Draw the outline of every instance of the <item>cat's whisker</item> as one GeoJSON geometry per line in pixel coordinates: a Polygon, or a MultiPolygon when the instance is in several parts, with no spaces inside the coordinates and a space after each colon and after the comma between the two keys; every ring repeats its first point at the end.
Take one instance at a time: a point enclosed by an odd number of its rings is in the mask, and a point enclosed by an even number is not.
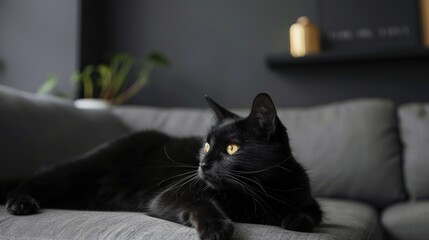
{"type": "Polygon", "coordinates": [[[199,182],[200,178],[199,180],[199,176],[198,178],[197,175],[195,175],[194,180],[190,185],[189,188],[192,188],[195,184],[199,182]]]}
{"type": "MultiPolygon", "coordinates": [[[[268,213],[264,206],[265,205],[272,214],[279,216],[278,212],[274,211],[268,203],[261,197],[257,194],[259,193],[263,194],[262,192],[256,189],[240,180],[239,181],[251,191],[253,196],[259,198],[257,199],[261,200],[259,201],[255,198],[255,199],[261,207],[262,209],[265,213],[266,218],[268,217],[268,213]],[[261,204],[261,202],[260,201],[263,201],[262,202],[264,204],[261,204]]],[[[272,198],[271,196],[270,198],[272,198]]]]}
{"type": "MultiPolygon", "coordinates": [[[[157,161],[156,159],[151,159],[149,158],[145,159],[140,159],[142,160],[137,162],[142,164],[134,164],[133,167],[144,169],[153,168],[171,168],[182,169],[180,168],[188,169],[192,169],[197,170],[198,168],[198,166],[187,165],[179,163],[175,164],[172,164],[168,163],[168,165],[148,165],[143,163],[143,162],[150,161],[157,161]]],[[[171,161],[170,158],[169,160],[171,161]]]]}
{"type": "MultiPolygon", "coordinates": [[[[270,209],[272,211],[271,207],[267,204],[265,200],[259,196],[255,191],[254,193],[254,189],[242,181],[232,175],[228,175],[230,178],[231,179],[237,183],[235,184],[237,184],[244,189],[247,189],[248,193],[248,196],[252,197],[252,199],[258,203],[258,204],[262,209],[265,213],[266,215],[268,214],[264,206],[264,205],[270,209]]],[[[256,208],[256,206],[254,207],[256,208]]],[[[256,209],[254,210],[256,211],[256,209]]]]}
{"type": "MultiPolygon", "coordinates": [[[[251,189],[254,191],[258,193],[263,194],[270,198],[280,202],[291,207],[295,209],[297,209],[297,207],[291,204],[293,203],[287,203],[287,199],[281,199],[274,196],[272,195],[275,195],[280,196],[277,194],[275,194],[271,192],[269,192],[273,194],[269,195],[268,194],[267,192],[258,181],[257,183],[256,181],[246,177],[238,175],[234,175],[236,176],[236,180],[238,180],[238,177],[244,178],[244,180],[249,180],[257,184],[263,191],[253,188],[251,189]]],[[[244,184],[245,184],[242,180],[241,182],[244,184]]],[[[248,188],[250,186],[246,184],[248,188]]],[[[230,177],[232,177],[231,174],[230,177]]]]}
{"type": "Polygon", "coordinates": [[[232,175],[228,175],[230,178],[231,179],[235,181],[235,182],[239,184],[239,186],[243,188],[244,191],[246,192],[245,188],[246,190],[247,188],[247,192],[250,194],[248,195],[255,196],[259,197],[257,193],[254,190],[254,189],[247,184],[241,180],[232,175]]]}
{"type": "Polygon", "coordinates": [[[236,177],[240,177],[246,180],[248,180],[254,183],[260,187],[264,194],[268,197],[270,197],[270,195],[268,195],[268,194],[260,183],[259,181],[256,181],[248,177],[237,175],[236,176],[236,177]]]}
{"type": "Polygon", "coordinates": [[[292,156],[291,156],[277,164],[264,169],[259,170],[255,171],[242,171],[232,170],[230,171],[236,173],[249,174],[253,174],[263,172],[277,167],[285,170],[292,173],[292,171],[284,167],[280,166],[280,165],[289,160],[292,156]]]}
{"type": "Polygon", "coordinates": [[[145,166],[145,168],[184,168],[195,169],[195,170],[199,168],[196,166],[192,166],[194,167],[189,166],[173,165],[165,166],[159,165],[161,166],[145,166]]]}
{"type": "Polygon", "coordinates": [[[244,185],[237,180],[231,176],[229,176],[230,178],[229,177],[229,182],[231,183],[233,187],[238,187],[238,190],[242,190],[244,194],[251,196],[253,198],[254,198],[253,195],[255,193],[249,192],[249,191],[244,185]]]}
{"type": "Polygon", "coordinates": [[[193,175],[195,176],[191,176],[191,178],[185,181],[181,184],[180,185],[179,187],[176,187],[175,196],[176,194],[176,200],[178,200],[178,195],[177,195],[179,190],[185,185],[194,180],[197,176],[198,175],[193,175]]]}
{"type": "Polygon", "coordinates": [[[186,176],[181,179],[177,182],[170,185],[169,186],[158,193],[159,196],[163,195],[163,194],[168,192],[170,191],[178,185],[182,183],[184,181],[195,176],[191,175],[190,176],[186,176]]]}
{"type": "Polygon", "coordinates": [[[173,183],[167,187],[167,188],[162,191],[162,193],[163,193],[167,192],[171,190],[185,181],[189,179],[194,177],[194,175],[188,175],[190,176],[185,176],[177,182],[175,183],[173,183]]]}
{"type": "MultiPolygon", "coordinates": [[[[282,202],[287,201],[287,199],[284,200],[280,199],[281,197],[282,199],[281,195],[275,193],[271,191],[267,191],[270,192],[271,195],[270,196],[266,195],[269,197],[282,202]],[[278,198],[272,196],[274,195],[280,197],[278,198]]],[[[259,184],[259,186],[263,189],[265,193],[268,192],[264,189],[266,188],[263,188],[261,183],[260,182],[256,177],[255,179],[259,184]]],[[[286,202],[285,204],[287,204],[286,202]]]]}
{"type": "MultiPolygon", "coordinates": [[[[253,201],[254,208],[254,212],[257,213],[256,205],[256,201],[255,197],[251,196],[242,185],[242,184],[239,183],[232,179],[229,180],[231,180],[230,183],[231,183],[233,187],[238,187],[238,190],[241,190],[239,189],[240,187],[244,190],[243,191],[246,195],[250,195],[250,196],[253,201]]],[[[262,205],[259,202],[258,203],[258,205],[262,205]]]]}
{"type": "Polygon", "coordinates": [[[231,180],[232,183],[236,183],[237,184],[238,182],[238,186],[242,188],[244,193],[248,194],[246,193],[248,193],[244,187],[243,185],[233,178],[232,179],[232,175],[231,178],[228,180],[231,180]]]}
{"type": "Polygon", "coordinates": [[[171,179],[179,177],[186,176],[192,174],[194,174],[194,171],[190,171],[183,173],[169,177],[165,179],[158,183],[158,185],[160,185],[165,182],[171,179]]]}
{"type": "Polygon", "coordinates": [[[302,188],[298,188],[286,189],[278,189],[267,187],[264,188],[278,192],[290,192],[295,191],[302,190],[302,188]]]}
{"type": "Polygon", "coordinates": [[[167,152],[166,146],[164,145],[163,147],[165,155],[167,158],[169,160],[181,166],[193,167],[197,167],[195,166],[193,166],[191,165],[178,162],[172,159],[167,152]]]}
{"type": "Polygon", "coordinates": [[[202,193],[208,190],[210,187],[206,184],[202,185],[204,184],[201,184],[198,191],[196,192],[198,193],[202,193]],[[201,187],[205,186],[204,187],[204,188],[201,187]]]}

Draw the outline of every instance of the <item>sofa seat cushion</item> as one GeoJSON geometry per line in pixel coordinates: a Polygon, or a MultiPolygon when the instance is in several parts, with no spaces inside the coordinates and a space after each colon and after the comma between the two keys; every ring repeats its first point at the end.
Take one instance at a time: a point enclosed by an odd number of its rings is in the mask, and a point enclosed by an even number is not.
{"type": "MultiPolygon", "coordinates": [[[[106,239],[127,240],[136,239],[155,240],[169,239],[173,240],[184,239],[198,239],[194,229],[167,221],[147,216],[141,213],[119,212],[101,212],[79,211],[46,209],[40,214],[28,216],[12,216],[6,212],[4,206],[0,206],[0,239],[16,240],[29,239],[42,239],[46,240],[61,239],[106,239]]],[[[326,216],[323,224],[312,233],[302,233],[285,230],[278,227],[261,225],[236,223],[233,240],[279,239],[320,239],[377,239],[381,238],[376,212],[369,206],[360,203],[337,200],[321,199],[321,204],[326,216]]]]}
{"type": "Polygon", "coordinates": [[[410,196],[412,200],[425,199],[429,199],[429,189],[428,185],[429,181],[429,131],[429,103],[411,103],[400,106],[399,111],[399,123],[404,149],[404,171],[405,183],[410,196]]]}
{"type": "Polygon", "coordinates": [[[384,210],[382,216],[382,222],[387,232],[392,239],[399,240],[425,240],[429,238],[429,201],[420,201],[418,202],[414,202],[402,203],[396,204],[384,210]]]}
{"type": "MultiPolygon", "coordinates": [[[[278,109],[278,115],[288,130],[293,151],[296,159],[307,168],[312,182],[313,193],[319,197],[354,199],[367,202],[381,208],[400,200],[404,199],[405,194],[403,188],[399,141],[397,131],[396,110],[392,101],[380,99],[358,99],[309,108],[291,109],[278,109]]],[[[182,136],[193,135],[204,135],[211,123],[212,115],[208,110],[188,109],[171,109],[140,107],[122,107],[113,109],[114,113],[134,129],[157,129],[170,134],[182,136]]],[[[249,111],[239,110],[235,112],[242,116],[246,116],[249,111]]]]}

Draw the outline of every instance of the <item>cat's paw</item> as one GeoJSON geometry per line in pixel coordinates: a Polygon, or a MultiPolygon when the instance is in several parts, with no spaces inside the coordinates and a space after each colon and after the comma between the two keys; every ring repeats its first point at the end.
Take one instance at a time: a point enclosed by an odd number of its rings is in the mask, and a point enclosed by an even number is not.
{"type": "Polygon", "coordinates": [[[316,225],[310,215],[304,213],[300,213],[296,214],[292,214],[282,220],[281,227],[288,230],[303,232],[311,232],[312,230],[315,226],[316,225]]]}
{"type": "Polygon", "coordinates": [[[233,225],[230,219],[220,219],[219,220],[208,222],[202,226],[197,229],[199,236],[201,240],[226,240],[231,239],[231,238],[233,234],[233,225]]]}
{"type": "Polygon", "coordinates": [[[28,195],[20,195],[9,198],[6,204],[6,208],[9,213],[15,215],[28,215],[33,214],[39,211],[40,207],[37,201],[32,197],[28,195]]]}

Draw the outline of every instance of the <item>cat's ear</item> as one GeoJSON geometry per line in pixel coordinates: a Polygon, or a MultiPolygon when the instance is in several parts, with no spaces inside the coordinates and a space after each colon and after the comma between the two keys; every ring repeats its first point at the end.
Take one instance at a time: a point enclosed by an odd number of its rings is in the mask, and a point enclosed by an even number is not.
{"type": "Polygon", "coordinates": [[[211,108],[214,112],[217,118],[218,122],[220,122],[225,119],[230,118],[237,118],[238,116],[231,112],[221,106],[208,96],[206,94],[205,98],[207,102],[211,108]]]}
{"type": "Polygon", "coordinates": [[[251,112],[248,118],[249,119],[259,126],[259,128],[265,132],[269,137],[276,132],[277,114],[276,109],[272,100],[270,96],[266,93],[260,93],[254,99],[251,112]]]}

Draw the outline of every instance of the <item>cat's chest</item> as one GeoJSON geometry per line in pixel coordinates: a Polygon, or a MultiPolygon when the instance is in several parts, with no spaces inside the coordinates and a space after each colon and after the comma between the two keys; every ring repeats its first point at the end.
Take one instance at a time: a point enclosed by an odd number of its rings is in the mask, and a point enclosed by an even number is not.
{"type": "Polygon", "coordinates": [[[275,209],[270,200],[260,196],[256,196],[248,195],[242,193],[236,192],[232,192],[228,194],[222,194],[217,196],[217,200],[219,204],[222,208],[225,213],[235,222],[253,223],[268,223],[273,224],[278,220],[278,216],[279,209],[275,209]]]}

